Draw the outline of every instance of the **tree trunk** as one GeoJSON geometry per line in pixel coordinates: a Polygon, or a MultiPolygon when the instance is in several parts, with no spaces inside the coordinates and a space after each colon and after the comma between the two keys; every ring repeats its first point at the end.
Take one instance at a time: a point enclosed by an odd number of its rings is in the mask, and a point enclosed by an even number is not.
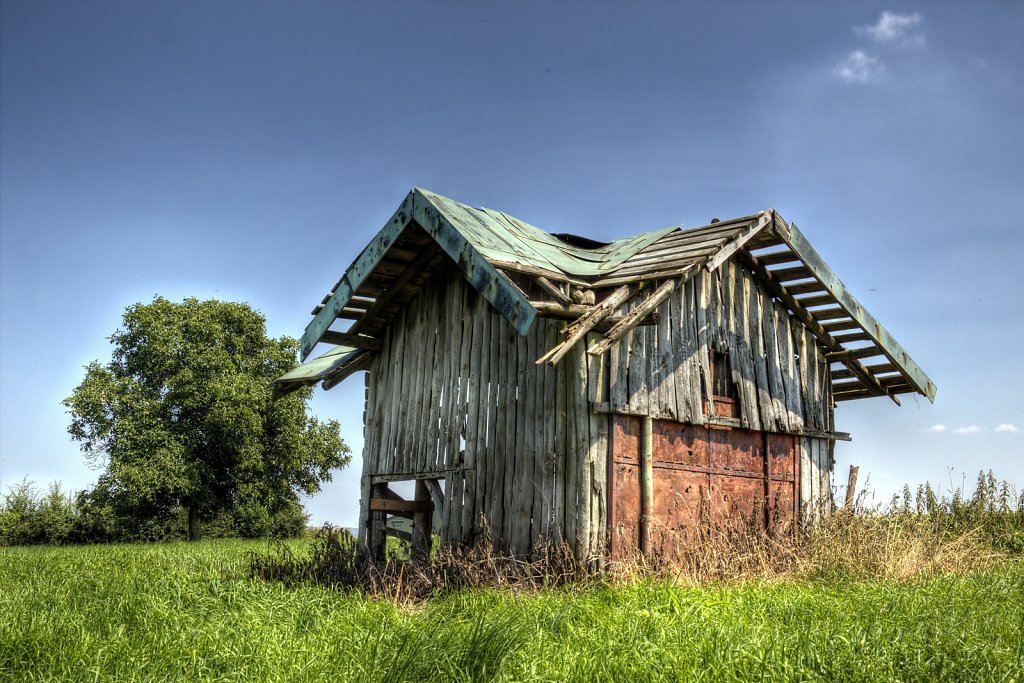
{"type": "Polygon", "coordinates": [[[189,541],[196,541],[200,540],[200,520],[199,509],[197,505],[191,505],[188,510],[188,535],[189,541]]]}

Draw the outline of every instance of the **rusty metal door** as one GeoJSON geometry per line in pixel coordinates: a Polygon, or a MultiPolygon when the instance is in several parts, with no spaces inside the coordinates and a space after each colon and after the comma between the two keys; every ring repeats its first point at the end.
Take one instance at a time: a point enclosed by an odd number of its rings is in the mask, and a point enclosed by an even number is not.
{"type": "MultiPolygon", "coordinates": [[[[653,508],[649,522],[650,548],[665,554],[676,553],[708,530],[742,527],[764,529],[776,533],[788,533],[797,517],[799,460],[796,436],[732,428],[704,427],[657,419],[653,424],[653,508]]],[[[612,436],[609,484],[609,517],[612,557],[624,557],[640,549],[642,502],[640,462],[640,439],[641,417],[614,415],[612,419],[612,436]]]]}

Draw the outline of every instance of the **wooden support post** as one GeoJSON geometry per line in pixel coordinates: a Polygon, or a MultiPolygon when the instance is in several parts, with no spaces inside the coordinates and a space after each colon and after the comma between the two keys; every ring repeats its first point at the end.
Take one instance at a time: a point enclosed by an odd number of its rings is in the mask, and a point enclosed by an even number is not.
{"type": "Polygon", "coordinates": [[[412,550],[413,554],[424,558],[429,555],[432,539],[432,529],[433,507],[431,500],[431,493],[426,481],[422,479],[416,479],[414,502],[430,506],[431,508],[413,512],[412,550]]]}
{"type": "Polygon", "coordinates": [[[385,557],[386,537],[386,511],[374,509],[374,501],[387,498],[389,491],[387,483],[372,484],[370,507],[369,549],[372,560],[383,561],[385,557]]]}
{"type": "Polygon", "coordinates": [[[856,494],[856,489],[859,470],[858,466],[850,465],[844,508],[852,511],[854,506],[856,494]]]}
{"type": "Polygon", "coordinates": [[[651,550],[651,542],[650,538],[653,515],[654,500],[653,493],[653,417],[645,416],[642,421],[640,457],[641,465],[641,491],[640,542],[642,554],[646,556],[651,550]]]}

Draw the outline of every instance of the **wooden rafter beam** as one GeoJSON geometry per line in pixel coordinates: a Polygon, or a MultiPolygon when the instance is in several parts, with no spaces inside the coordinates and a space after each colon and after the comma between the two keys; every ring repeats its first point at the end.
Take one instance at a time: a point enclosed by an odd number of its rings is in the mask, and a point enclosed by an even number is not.
{"type": "Polygon", "coordinates": [[[550,363],[554,365],[579,341],[599,323],[627,301],[639,290],[623,285],[611,293],[602,301],[594,306],[584,315],[568,326],[566,332],[567,338],[555,346],[537,360],[536,364],[550,363]]]}
{"type": "Polygon", "coordinates": [[[623,336],[640,324],[643,319],[653,311],[670,295],[679,281],[672,279],[664,282],[648,297],[644,301],[622,318],[622,320],[605,333],[604,339],[592,345],[588,350],[588,354],[598,356],[604,353],[623,336]]]}
{"type": "Polygon", "coordinates": [[[377,315],[398,296],[402,289],[415,277],[421,273],[424,268],[432,260],[439,255],[439,249],[427,247],[407,266],[399,277],[390,284],[381,296],[377,297],[375,302],[351,325],[347,332],[351,335],[356,335],[363,326],[377,315]]]}
{"type": "MultiPolygon", "coordinates": [[[[575,304],[563,305],[548,301],[531,301],[531,305],[537,310],[537,315],[541,317],[555,318],[573,321],[578,319],[593,309],[592,305],[575,304]]],[[[594,331],[604,332],[620,322],[624,316],[616,314],[611,314],[594,327],[594,331]]],[[[657,325],[661,319],[657,312],[652,312],[641,320],[640,325],[657,325]]]]}
{"type": "Polygon", "coordinates": [[[556,301],[564,305],[568,305],[574,302],[547,278],[542,275],[535,275],[533,279],[536,283],[556,301]]]}
{"type": "Polygon", "coordinates": [[[713,271],[730,258],[753,238],[773,222],[774,210],[768,209],[760,214],[757,221],[745,228],[720,249],[704,263],[704,268],[709,271],[713,271]]]}
{"type": "Polygon", "coordinates": [[[848,290],[795,225],[787,225],[780,217],[776,217],[774,228],[776,233],[801,259],[814,276],[839,303],[882,350],[889,359],[900,367],[902,372],[919,393],[934,401],[936,393],[936,386],[903,348],[889,333],[860,303],[848,290]]]}
{"type": "MultiPolygon", "coordinates": [[[[772,295],[782,300],[793,313],[823,344],[829,351],[844,351],[840,344],[834,340],[828,331],[790,294],[786,290],[773,276],[771,272],[757,261],[756,257],[746,252],[740,251],[738,256],[759,278],[772,295]]],[[[865,385],[875,395],[883,395],[888,396],[899,406],[900,400],[888,391],[855,359],[850,359],[843,362],[865,385]]]]}

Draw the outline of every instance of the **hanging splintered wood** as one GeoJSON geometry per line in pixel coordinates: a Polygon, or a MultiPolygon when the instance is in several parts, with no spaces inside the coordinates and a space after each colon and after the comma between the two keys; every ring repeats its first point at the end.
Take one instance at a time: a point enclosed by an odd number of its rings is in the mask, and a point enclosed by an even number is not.
{"type": "MultiPolygon", "coordinates": [[[[937,387],[885,328],[853,296],[801,232],[772,209],[695,228],[669,227],[606,243],[575,236],[550,234],[500,211],[474,208],[416,187],[315,309],[301,340],[301,355],[304,361],[320,342],[333,348],[275,381],[275,395],[283,395],[301,386],[322,382],[329,389],[351,374],[364,369],[380,351],[383,334],[435,273],[455,271],[520,335],[527,334],[538,316],[568,321],[559,338],[537,355],[537,363],[556,364],[573,348],[581,344],[592,357],[605,355],[637,326],[657,323],[659,307],[689,281],[733,263],[744,271],[808,333],[828,364],[833,401],[885,396],[898,403],[900,394],[917,393],[934,401],[937,387]]],[[[500,353],[495,347],[483,353],[500,353]]]]}

